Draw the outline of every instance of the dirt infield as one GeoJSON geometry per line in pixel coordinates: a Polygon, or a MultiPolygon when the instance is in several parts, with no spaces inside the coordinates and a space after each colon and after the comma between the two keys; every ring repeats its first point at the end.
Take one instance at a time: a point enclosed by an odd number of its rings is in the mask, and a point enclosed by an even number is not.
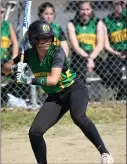
{"type": "MultiPolygon", "coordinates": [[[[65,164],[76,163],[100,163],[100,156],[98,152],[95,148],[90,142],[75,125],[65,126],[59,125],[49,130],[45,137],[48,147],[48,163],[60,163],[58,164],[67,163],[65,164]]],[[[2,148],[1,146],[2,155],[1,153],[2,159],[2,164],[6,163],[13,164],[19,164],[17,163],[24,164],[32,164],[36,163],[28,138],[28,129],[27,129],[23,132],[16,132],[10,133],[3,131],[1,141],[2,139],[2,148]]],[[[123,120],[116,124],[104,125],[97,125],[97,127],[105,143],[109,149],[115,160],[115,163],[120,163],[118,164],[126,163],[126,131],[125,120],[123,120]]]]}

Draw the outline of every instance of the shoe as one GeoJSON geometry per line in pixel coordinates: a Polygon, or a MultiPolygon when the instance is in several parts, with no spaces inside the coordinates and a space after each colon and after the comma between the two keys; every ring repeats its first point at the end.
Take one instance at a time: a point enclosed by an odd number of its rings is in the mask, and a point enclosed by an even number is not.
{"type": "Polygon", "coordinates": [[[114,163],[114,159],[113,158],[110,154],[106,153],[103,153],[101,156],[101,164],[113,164],[114,163]]]}

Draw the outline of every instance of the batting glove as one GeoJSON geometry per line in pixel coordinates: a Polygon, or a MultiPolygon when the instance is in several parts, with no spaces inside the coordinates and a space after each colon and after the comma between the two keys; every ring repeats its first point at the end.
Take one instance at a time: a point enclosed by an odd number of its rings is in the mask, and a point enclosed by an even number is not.
{"type": "Polygon", "coordinates": [[[24,84],[31,84],[32,78],[28,76],[23,72],[19,73],[18,72],[16,76],[17,80],[17,83],[24,84]]]}
{"type": "Polygon", "coordinates": [[[25,63],[19,62],[17,65],[17,72],[21,73],[24,72],[25,69],[27,65],[27,63],[25,63]]]}

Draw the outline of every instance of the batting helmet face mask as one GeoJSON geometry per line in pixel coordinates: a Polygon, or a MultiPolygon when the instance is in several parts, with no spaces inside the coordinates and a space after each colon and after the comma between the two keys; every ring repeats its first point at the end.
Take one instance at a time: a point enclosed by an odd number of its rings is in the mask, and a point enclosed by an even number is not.
{"type": "Polygon", "coordinates": [[[44,37],[51,37],[53,41],[54,35],[54,33],[52,28],[50,24],[49,24],[43,20],[38,20],[34,22],[29,26],[28,33],[28,38],[31,45],[34,46],[38,44],[39,40],[43,38],[44,37]]]}

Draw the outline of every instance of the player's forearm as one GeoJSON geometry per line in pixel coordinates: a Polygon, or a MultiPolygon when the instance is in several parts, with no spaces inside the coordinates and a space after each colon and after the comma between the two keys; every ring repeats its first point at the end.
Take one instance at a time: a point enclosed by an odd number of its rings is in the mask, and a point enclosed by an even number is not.
{"type": "Polygon", "coordinates": [[[103,46],[101,45],[100,45],[96,46],[96,47],[90,55],[90,58],[95,59],[96,59],[96,58],[100,53],[103,49],[103,46]]]}
{"type": "Polygon", "coordinates": [[[61,40],[60,45],[63,49],[66,55],[67,58],[69,55],[69,49],[67,41],[62,41],[61,40]]]}
{"type": "Polygon", "coordinates": [[[106,50],[111,53],[115,55],[120,56],[122,54],[120,52],[116,51],[109,45],[105,45],[105,50],[106,50]]]}
{"type": "Polygon", "coordinates": [[[34,85],[39,85],[50,86],[54,86],[58,83],[58,79],[51,77],[53,76],[49,76],[47,77],[40,77],[34,78],[31,80],[31,84],[34,85]]]}
{"type": "Polygon", "coordinates": [[[15,43],[13,46],[13,52],[12,59],[16,58],[18,55],[19,47],[18,43],[15,43]]]}
{"type": "Polygon", "coordinates": [[[78,47],[73,47],[74,51],[79,55],[85,58],[88,58],[88,55],[82,48],[78,47]]]}

